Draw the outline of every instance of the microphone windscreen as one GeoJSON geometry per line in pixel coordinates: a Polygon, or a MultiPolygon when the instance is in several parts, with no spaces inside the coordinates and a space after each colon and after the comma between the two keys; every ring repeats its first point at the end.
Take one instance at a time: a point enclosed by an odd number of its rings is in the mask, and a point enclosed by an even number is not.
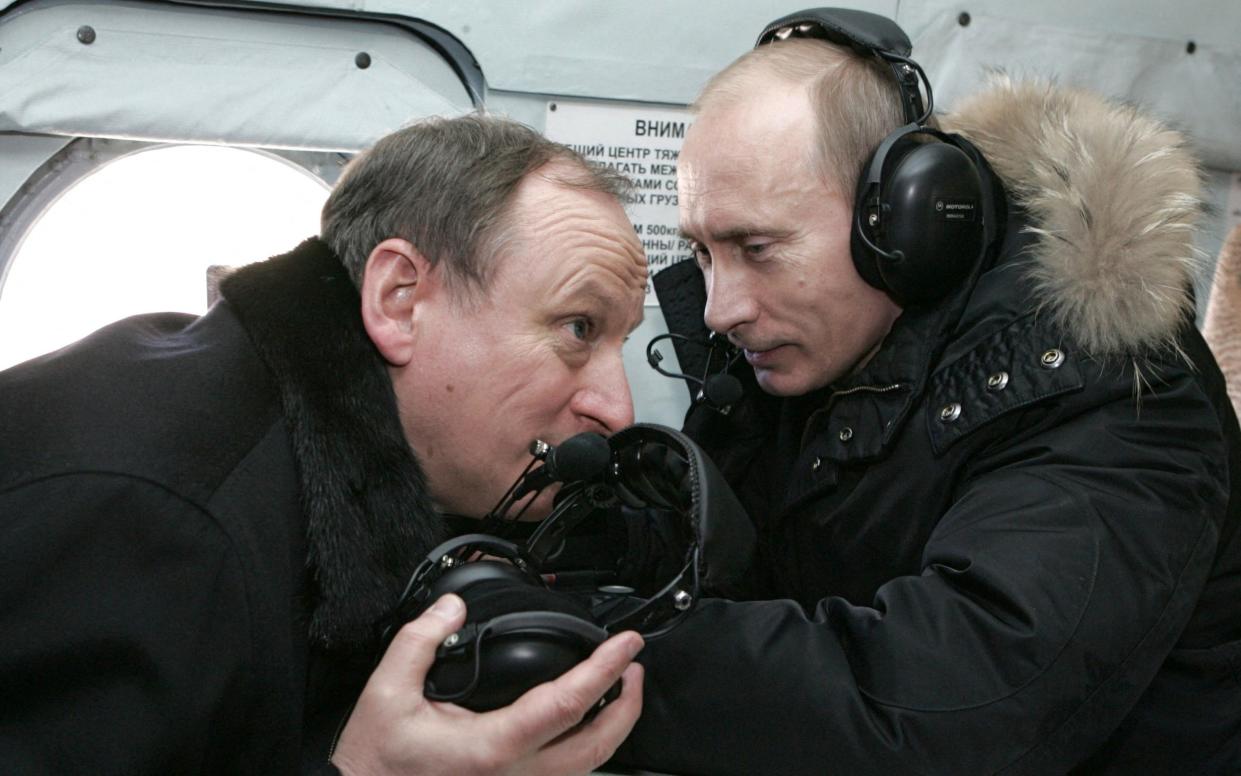
{"type": "Polygon", "coordinates": [[[707,378],[704,384],[703,391],[704,396],[716,407],[726,407],[740,400],[743,394],[743,388],[740,381],[734,376],[727,374],[716,374],[707,378]]]}
{"type": "Polygon", "coordinates": [[[549,472],[556,481],[569,482],[593,479],[603,473],[610,461],[611,455],[610,447],[604,437],[594,432],[585,432],[571,437],[556,447],[548,456],[547,465],[549,472]]]}

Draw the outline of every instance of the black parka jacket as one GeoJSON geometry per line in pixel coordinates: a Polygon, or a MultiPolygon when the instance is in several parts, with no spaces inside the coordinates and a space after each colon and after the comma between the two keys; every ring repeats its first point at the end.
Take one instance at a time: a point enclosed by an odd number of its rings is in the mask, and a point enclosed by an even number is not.
{"type": "MultiPolygon", "coordinates": [[[[870,363],[837,385],[795,401],[764,397],[742,362],[747,395],[727,417],[701,405],[689,411],[687,429],[719,463],[759,528],[752,601],[708,600],[671,635],[648,642],[645,710],[621,760],[675,773],[1030,774],[1081,773],[1241,773],[1241,536],[1238,532],[1241,435],[1213,357],[1193,327],[1190,231],[1197,187],[1194,165],[1172,134],[1132,111],[1078,93],[1002,80],[943,123],[971,138],[986,154],[1009,194],[1011,215],[1001,248],[966,286],[933,306],[906,309],[870,363]]],[[[670,327],[701,335],[702,275],[687,262],[656,278],[670,327]]]]}
{"type": "Polygon", "coordinates": [[[440,538],[440,520],[425,494],[419,469],[402,433],[386,369],[360,324],[358,297],[344,269],[321,241],[311,240],[287,255],[241,269],[222,284],[223,301],[201,318],[169,314],[123,320],[67,348],[0,373],[0,770],[5,773],[180,774],[272,774],[297,772],[326,762],[327,745],[375,658],[372,623],[391,606],[417,560],[440,538]]]}

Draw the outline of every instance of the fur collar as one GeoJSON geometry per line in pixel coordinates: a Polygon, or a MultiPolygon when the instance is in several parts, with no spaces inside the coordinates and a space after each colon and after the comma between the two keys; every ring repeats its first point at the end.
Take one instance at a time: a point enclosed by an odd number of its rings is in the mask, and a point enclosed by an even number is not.
{"type": "Polygon", "coordinates": [[[1037,81],[1019,82],[997,74],[985,91],[962,103],[955,113],[940,119],[944,130],[961,134],[976,144],[1005,184],[1010,196],[1032,216],[1033,224],[1026,228],[1037,236],[1030,271],[1040,308],[1092,353],[1135,353],[1175,347],[1177,328],[1194,313],[1192,285],[1201,263],[1193,244],[1193,231],[1202,209],[1198,166],[1182,136],[1129,106],[1112,103],[1092,94],[1037,81]]]}
{"type": "Polygon", "coordinates": [[[310,632],[313,640],[326,647],[355,647],[367,644],[373,634],[373,624],[393,606],[414,566],[441,539],[443,523],[427,495],[423,474],[399,424],[394,393],[383,361],[366,334],[361,321],[359,297],[343,266],[321,240],[311,238],[290,253],[240,269],[221,282],[221,294],[234,309],[278,386],[301,483],[301,502],[307,518],[308,566],[312,581],[310,632]]]}

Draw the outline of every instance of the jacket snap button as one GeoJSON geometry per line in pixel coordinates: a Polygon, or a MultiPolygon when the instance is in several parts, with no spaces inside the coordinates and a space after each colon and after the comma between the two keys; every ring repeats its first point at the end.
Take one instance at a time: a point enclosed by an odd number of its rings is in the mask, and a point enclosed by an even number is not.
{"type": "Polygon", "coordinates": [[[989,376],[986,383],[988,390],[995,391],[1001,391],[1006,388],[1009,380],[1009,376],[1007,372],[1003,371],[999,371],[989,376]]]}
{"type": "Polygon", "coordinates": [[[812,463],[811,467],[812,471],[818,471],[822,464],[821,458],[816,456],[812,463]]]}
{"type": "Polygon", "coordinates": [[[1053,348],[1048,350],[1043,353],[1040,360],[1043,367],[1051,369],[1059,368],[1064,363],[1065,357],[1061,350],[1053,348]]]}
{"type": "Polygon", "coordinates": [[[845,427],[840,430],[839,434],[839,438],[842,443],[846,443],[850,441],[853,436],[853,432],[851,427],[845,427]]]}
{"type": "Polygon", "coordinates": [[[957,420],[961,414],[961,404],[954,402],[943,406],[939,413],[940,422],[952,422],[957,420]]]}

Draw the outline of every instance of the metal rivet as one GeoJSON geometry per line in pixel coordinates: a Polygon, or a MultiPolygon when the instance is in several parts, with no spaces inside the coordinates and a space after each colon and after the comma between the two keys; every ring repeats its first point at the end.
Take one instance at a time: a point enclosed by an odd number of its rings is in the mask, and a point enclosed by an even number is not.
{"type": "Polygon", "coordinates": [[[91,26],[83,25],[78,28],[76,32],[77,41],[85,45],[91,45],[96,39],[96,32],[91,26]]]}
{"type": "Polygon", "coordinates": [[[880,218],[877,213],[871,213],[868,217],[868,224],[872,227],[876,226],[879,222],[880,218]]]}
{"type": "Polygon", "coordinates": [[[821,467],[822,463],[821,458],[817,457],[813,461],[811,465],[812,471],[818,471],[821,467]]]}
{"type": "Polygon", "coordinates": [[[685,611],[693,604],[693,598],[689,593],[683,590],[677,590],[673,597],[673,606],[679,611],[685,611]]]}
{"type": "Polygon", "coordinates": [[[943,406],[939,413],[939,417],[942,422],[951,422],[955,421],[960,417],[962,409],[960,403],[954,402],[943,406]]]}
{"type": "Polygon", "coordinates": [[[367,69],[371,64],[371,58],[369,54],[365,52],[359,52],[355,57],[355,65],[360,69],[367,69]]]}
{"type": "Polygon", "coordinates": [[[847,443],[852,439],[853,435],[853,430],[849,427],[845,427],[840,430],[839,434],[839,438],[842,443],[847,443]]]}
{"type": "Polygon", "coordinates": [[[454,633],[446,637],[442,643],[444,647],[449,648],[453,647],[459,642],[460,638],[459,633],[454,633]]]}
{"type": "Polygon", "coordinates": [[[1009,380],[1009,374],[1005,371],[999,371],[989,376],[986,384],[988,390],[995,391],[1002,391],[1007,387],[1009,380]]]}
{"type": "Polygon", "coordinates": [[[958,17],[958,22],[960,26],[965,27],[970,25],[971,19],[971,15],[967,12],[961,12],[958,17]]]}
{"type": "Polygon", "coordinates": [[[1064,363],[1065,357],[1061,350],[1055,348],[1047,350],[1043,353],[1040,359],[1041,365],[1046,368],[1053,369],[1058,368],[1064,363]]]}

